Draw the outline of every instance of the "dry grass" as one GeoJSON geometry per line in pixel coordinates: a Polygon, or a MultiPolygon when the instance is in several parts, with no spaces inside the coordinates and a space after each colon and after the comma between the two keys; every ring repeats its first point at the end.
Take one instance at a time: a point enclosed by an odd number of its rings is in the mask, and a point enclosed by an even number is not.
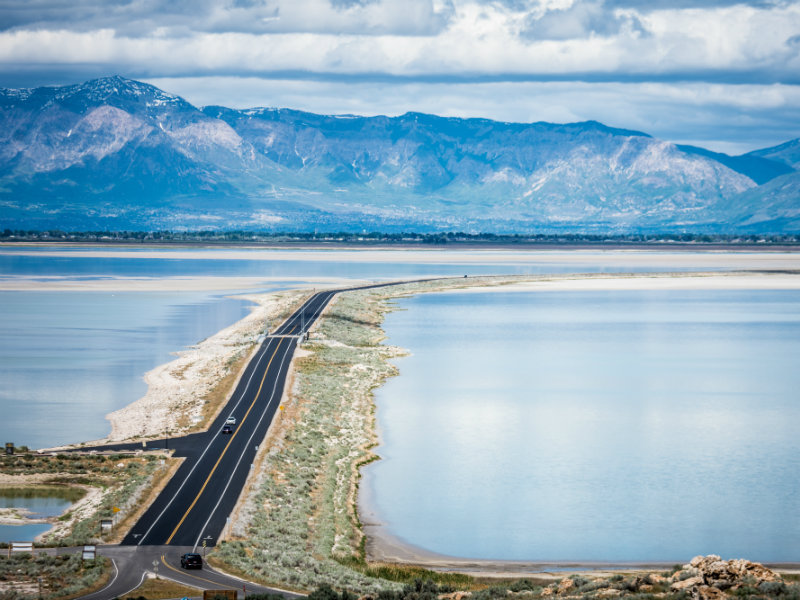
{"type": "Polygon", "coordinates": [[[120,543],[129,530],[140,518],[169,482],[184,460],[183,458],[165,458],[167,467],[168,468],[156,471],[154,476],[140,494],[141,501],[137,503],[137,509],[129,512],[121,521],[115,524],[112,536],[107,543],[120,543]]]}
{"type": "MultiPolygon", "coordinates": [[[[190,433],[205,430],[216,417],[227,403],[237,386],[246,366],[260,346],[254,343],[248,346],[239,353],[229,367],[228,373],[216,384],[212,390],[203,397],[202,418],[187,431],[190,433]]],[[[302,294],[297,297],[294,302],[288,304],[274,316],[273,324],[281,324],[308,299],[311,294],[302,294]]],[[[181,424],[188,425],[184,420],[188,417],[184,416],[181,424]]]]}
{"type": "Polygon", "coordinates": [[[157,600],[198,596],[202,595],[202,590],[175,582],[167,579],[159,578],[149,578],[140,586],[125,596],[126,598],[143,596],[151,600],[157,600]]]}
{"type": "Polygon", "coordinates": [[[47,600],[66,600],[83,596],[87,593],[98,590],[105,586],[111,573],[111,561],[101,556],[96,561],[83,561],[78,553],[55,556],[49,556],[42,553],[20,554],[4,557],[0,562],[0,598],[11,600],[30,598],[41,598],[47,600]]]}
{"type": "MultiPolygon", "coordinates": [[[[258,344],[252,344],[235,359],[228,372],[209,393],[203,397],[202,419],[188,429],[189,433],[205,430],[213,421],[227,403],[234,391],[244,370],[258,347],[258,344]]],[[[185,414],[182,419],[186,419],[185,414]]]]}

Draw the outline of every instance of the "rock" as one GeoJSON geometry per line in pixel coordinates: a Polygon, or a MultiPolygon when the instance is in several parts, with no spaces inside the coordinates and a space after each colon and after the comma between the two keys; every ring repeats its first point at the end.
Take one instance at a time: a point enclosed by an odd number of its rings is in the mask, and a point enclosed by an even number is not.
{"type": "Polygon", "coordinates": [[[575,585],[573,580],[569,579],[564,579],[559,583],[557,593],[560,595],[564,595],[569,593],[575,589],[575,585]]]}
{"type": "Polygon", "coordinates": [[[447,594],[442,594],[438,596],[439,600],[462,600],[471,596],[471,592],[467,591],[457,591],[447,594]]]}
{"type": "Polygon", "coordinates": [[[776,581],[781,580],[781,576],[763,565],[742,559],[729,560],[729,570],[737,574],[739,579],[750,577],[755,579],[759,582],[768,581],[776,581]]]}
{"type": "Polygon", "coordinates": [[[758,585],[764,582],[772,582],[781,580],[780,576],[769,569],[760,564],[742,559],[724,560],[716,555],[695,557],[680,570],[674,573],[669,579],[672,583],[670,587],[672,591],[690,590],[693,598],[697,600],[719,600],[726,597],[726,590],[734,591],[746,584],[758,585]]]}
{"type": "Polygon", "coordinates": [[[725,598],[725,594],[717,588],[703,585],[698,587],[695,593],[693,593],[693,597],[697,600],[720,600],[725,598]]]}
{"type": "Polygon", "coordinates": [[[670,587],[673,590],[678,591],[687,589],[691,589],[692,587],[701,585],[704,583],[703,578],[699,576],[690,577],[689,578],[672,583],[670,587]]]}
{"type": "Polygon", "coordinates": [[[595,597],[598,598],[609,598],[616,597],[620,596],[622,592],[620,590],[612,588],[606,588],[600,590],[596,592],[595,597]]]}
{"type": "Polygon", "coordinates": [[[706,556],[698,555],[693,558],[689,563],[689,567],[690,566],[698,569],[701,564],[706,564],[710,562],[718,561],[722,558],[717,555],[710,555],[706,556]]]}
{"type": "Polygon", "coordinates": [[[703,584],[722,590],[740,586],[746,581],[753,580],[756,584],[766,581],[773,581],[780,580],[780,576],[769,569],[758,563],[754,563],[743,559],[723,560],[717,555],[697,556],[681,571],[676,573],[674,577],[689,572],[702,578],[703,584]]]}

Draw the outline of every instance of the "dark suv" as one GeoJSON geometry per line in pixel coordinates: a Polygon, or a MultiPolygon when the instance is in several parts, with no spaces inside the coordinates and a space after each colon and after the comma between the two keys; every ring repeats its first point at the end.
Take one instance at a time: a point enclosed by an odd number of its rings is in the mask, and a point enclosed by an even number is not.
{"type": "Polygon", "coordinates": [[[195,568],[202,569],[202,565],[203,563],[202,558],[199,554],[193,553],[186,553],[181,556],[181,567],[185,569],[195,568]]]}

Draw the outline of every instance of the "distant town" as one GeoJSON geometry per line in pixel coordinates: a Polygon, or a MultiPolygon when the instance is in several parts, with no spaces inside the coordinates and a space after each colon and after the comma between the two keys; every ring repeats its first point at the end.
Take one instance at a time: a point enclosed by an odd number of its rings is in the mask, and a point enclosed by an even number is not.
{"type": "Polygon", "coordinates": [[[515,234],[448,232],[426,233],[409,232],[397,233],[371,232],[358,233],[348,232],[267,232],[245,231],[81,231],[4,229],[0,234],[0,242],[90,243],[211,244],[271,245],[277,244],[349,244],[414,246],[439,245],[478,245],[485,247],[496,245],[533,246],[564,245],[610,246],[649,245],[719,245],[734,246],[763,245],[791,246],[800,245],[800,234],[770,235],[736,235],[680,233],[634,234],[606,235],[598,234],[515,234]]]}

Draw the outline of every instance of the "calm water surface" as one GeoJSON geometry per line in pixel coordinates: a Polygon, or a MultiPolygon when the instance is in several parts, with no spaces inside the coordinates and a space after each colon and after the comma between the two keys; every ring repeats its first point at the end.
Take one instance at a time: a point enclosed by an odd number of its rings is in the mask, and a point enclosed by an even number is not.
{"type": "MultiPolygon", "coordinates": [[[[29,516],[33,518],[43,518],[59,516],[70,507],[72,501],[54,496],[42,497],[25,497],[7,494],[0,489],[0,508],[23,508],[29,511],[29,516]]],[[[32,523],[23,525],[0,525],[0,543],[14,541],[32,541],[37,536],[50,529],[51,525],[46,523],[32,523]]]]}
{"type": "Polygon", "coordinates": [[[110,431],[105,415],[142,397],[147,390],[142,376],[149,370],[174,358],[172,354],[213,334],[248,314],[252,303],[210,294],[171,292],[26,292],[0,291],[0,381],[0,402],[3,412],[0,428],[1,441],[38,448],[102,438],[110,431]]]}
{"type": "MultiPolygon", "coordinates": [[[[11,441],[37,448],[101,438],[110,430],[104,415],[136,400],[146,392],[143,373],[172,359],[171,353],[197,342],[240,319],[249,310],[244,302],[224,298],[224,294],[185,293],[177,290],[173,293],[33,292],[0,291],[0,402],[4,417],[0,422],[0,443],[11,441]]],[[[0,251],[0,279],[62,277],[78,281],[122,277],[173,277],[178,276],[263,277],[266,283],[255,291],[266,291],[296,286],[305,278],[336,277],[359,279],[378,279],[470,274],[517,274],[620,270],[592,260],[562,264],[548,260],[546,254],[532,253],[521,261],[518,252],[457,251],[431,260],[432,253],[415,254],[417,262],[406,252],[386,252],[377,260],[362,259],[367,253],[356,251],[331,252],[337,260],[309,260],[306,252],[291,250],[203,249],[158,249],[102,248],[105,257],[83,247],[56,246],[3,247],[0,251]],[[460,265],[447,261],[456,254],[464,261],[460,265]]],[[[669,270],[660,263],[661,254],[653,254],[653,265],[639,264],[630,270],[669,270]]]]}
{"type": "Polygon", "coordinates": [[[67,499],[55,496],[37,497],[6,495],[0,490],[0,508],[19,508],[26,509],[32,518],[44,518],[58,516],[68,509],[72,502],[67,499]]]}
{"type": "MultiPolygon", "coordinates": [[[[692,263],[698,258],[711,256],[706,254],[658,252],[645,253],[643,260],[635,260],[622,267],[612,261],[597,260],[604,253],[585,251],[565,253],[578,259],[561,262],[554,260],[549,252],[537,252],[461,250],[425,252],[337,250],[308,252],[302,250],[204,249],[152,249],[104,248],[99,250],[111,252],[114,256],[94,256],[86,248],[54,247],[0,248],[0,279],[10,276],[63,276],[92,279],[114,276],[142,277],[205,276],[231,276],[276,278],[285,277],[338,277],[350,279],[384,279],[432,276],[485,275],[631,271],[636,272],[711,270],[719,268],[714,260],[692,263]],[[316,260],[307,258],[311,256],[334,255],[336,260],[316,260]],[[44,253],[55,252],[59,256],[49,256],[44,253]]],[[[626,254],[618,253],[616,257],[617,262],[626,254]]]]}
{"type": "Polygon", "coordinates": [[[12,542],[34,541],[35,537],[49,530],[53,526],[46,523],[33,523],[35,524],[15,525],[4,525],[0,524],[0,543],[5,542],[12,542]]]}
{"type": "Polygon", "coordinates": [[[401,373],[377,392],[381,460],[367,468],[362,488],[366,503],[390,533],[411,544],[440,553],[462,557],[533,560],[681,561],[706,552],[765,561],[800,561],[800,367],[800,293],[792,291],[626,291],[610,292],[514,292],[429,294],[398,301],[401,310],[387,316],[388,343],[411,349],[412,355],[397,360],[401,373]]]}

